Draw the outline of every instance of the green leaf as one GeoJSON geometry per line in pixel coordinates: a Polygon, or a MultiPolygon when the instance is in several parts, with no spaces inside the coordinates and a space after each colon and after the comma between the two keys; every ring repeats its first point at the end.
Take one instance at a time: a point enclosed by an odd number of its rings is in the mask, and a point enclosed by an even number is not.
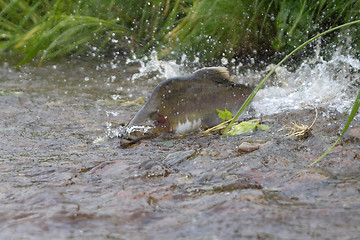
{"type": "Polygon", "coordinates": [[[270,129],[270,126],[263,124],[256,124],[256,128],[259,130],[261,130],[266,131],[270,129]]]}
{"type": "Polygon", "coordinates": [[[270,126],[263,124],[261,124],[259,123],[260,119],[253,119],[251,120],[242,122],[234,125],[232,129],[225,134],[231,136],[243,134],[248,133],[252,131],[258,130],[262,130],[266,131],[266,130],[270,129],[270,126]]]}
{"type": "Polygon", "coordinates": [[[226,135],[235,136],[233,135],[238,135],[251,132],[252,131],[256,130],[256,125],[251,121],[245,121],[243,122],[242,122],[233,126],[233,127],[230,131],[226,133],[226,135]]]}
{"type": "Polygon", "coordinates": [[[220,118],[226,121],[226,120],[230,120],[233,116],[233,114],[229,111],[226,109],[224,111],[217,109],[215,109],[219,112],[218,113],[219,118],[220,118]]]}

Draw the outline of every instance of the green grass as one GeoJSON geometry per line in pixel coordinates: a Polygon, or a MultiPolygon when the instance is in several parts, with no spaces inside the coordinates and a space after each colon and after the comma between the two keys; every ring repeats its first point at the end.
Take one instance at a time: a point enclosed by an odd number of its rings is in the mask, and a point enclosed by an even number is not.
{"type": "MultiPolygon", "coordinates": [[[[359,19],[360,1],[356,0],[340,1],[321,0],[317,1],[301,0],[297,1],[283,0],[178,0],[48,0],[35,1],[26,0],[0,0],[0,51],[11,50],[25,55],[20,64],[24,64],[37,56],[41,57],[40,61],[72,54],[83,54],[88,56],[118,52],[125,54],[133,50],[138,56],[149,54],[154,48],[162,58],[178,58],[184,53],[191,58],[197,56],[204,62],[215,62],[224,57],[228,59],[239,59],[249,56],[264,58],[292,50],[311,37],[331,27],[359,19]]],[[[327,36],[326,40],[334,45],[341,45],[345,38],[341,35],[349,35],[352,39],[354,50],[360,50],[360,28],[354,28],[349,31],[327,36]]]]}

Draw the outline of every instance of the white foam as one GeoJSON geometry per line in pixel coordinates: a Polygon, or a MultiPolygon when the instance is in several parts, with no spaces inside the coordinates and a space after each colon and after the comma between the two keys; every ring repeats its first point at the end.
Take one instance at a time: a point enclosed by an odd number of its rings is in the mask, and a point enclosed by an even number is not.
{"type": "MultiPolygon", "coordinates": [[[[268,85],[259,91],[252,103],[252,106],[255,110],[257,116],[262,115],[269,115],[289,110],[302,108],[303,105],[310,104],[327,109],[331,112],[335,110],[341,113],[347,111],[356,95],[358,89],[354,89],[353,85],[360,82],[360,77],[358,73],[360,69],[360,61],[352,57],[336,54],[328,61],[321,59],[314,64],[304,62],[296,71],[292,72],[288,71],[285,67],[279,67],[276,71],[272,86],[268,85]]],[[[273,69],[271,65],[267,70],[273,69]]],[[[256,81],[260,82],[261,78],[256,81]]],[[[266,71],[262,73],[265,75],[266,71]]],[[[247,77],[246,75],[241,77],[247,77]]]]}

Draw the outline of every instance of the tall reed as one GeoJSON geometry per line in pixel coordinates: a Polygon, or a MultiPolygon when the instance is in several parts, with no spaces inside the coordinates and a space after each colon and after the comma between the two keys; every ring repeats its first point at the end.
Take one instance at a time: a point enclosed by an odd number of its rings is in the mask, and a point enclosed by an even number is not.
{"type": "MultiPolygon", "coordinates": [[[[69,54],[85,54],[92,55],[116,52],[125,53],[132,51],[139,55],[146,55],[154,48],[160,53],[160,57],[178,58],[184,53],[190,57],[198,57],[204,62],[217,61],[222,58],[237,59],[249,56],[272,56],[276,53],[291,51],[302,42],[330,27],[359,19],[360,0],[338,1],[320,0],[316,1],[302,0],[297,1],[285,0],[224,0],[220,1],[206,0],[64,0],[44,0],[40,1],[18,0],[0,0],[0,50],[11,50],[25,54],[21,64],[26,63],[40,54],[42,60],[69,54]]],[[[352,38],[354,49],[360,49],[360,28],[354,28],[349,32],[330,35],[325,40],[339,46],[344,39],[341,35],[347,35],[352,38]]]]}

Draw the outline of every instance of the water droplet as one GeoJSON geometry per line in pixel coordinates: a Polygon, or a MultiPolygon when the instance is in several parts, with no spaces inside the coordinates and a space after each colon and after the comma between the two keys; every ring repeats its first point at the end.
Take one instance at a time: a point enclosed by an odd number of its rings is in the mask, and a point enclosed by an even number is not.
{"type": "Polygon", "coordinates": [[[227,65],[228,63],[228,59],[224,57],[221,59],[222,66],[223,65],[227,65]]]}

